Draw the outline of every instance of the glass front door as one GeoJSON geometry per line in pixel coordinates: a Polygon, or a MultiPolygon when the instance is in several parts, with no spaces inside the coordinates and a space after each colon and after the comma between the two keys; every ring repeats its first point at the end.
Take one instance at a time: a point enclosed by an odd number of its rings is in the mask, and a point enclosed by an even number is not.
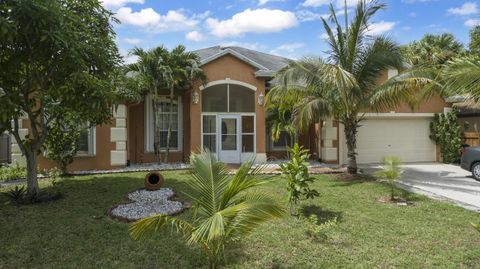
{"type": "Polygon", "coordinates": [[[232,115],[219,115],[217,121],[218,126],[217,131],[217,138],[219,142],[217,146],[218,148],[218,156],[220,161],[227,163],[240,163],[241,148],[240,147],[240,116],[232,115]]]}

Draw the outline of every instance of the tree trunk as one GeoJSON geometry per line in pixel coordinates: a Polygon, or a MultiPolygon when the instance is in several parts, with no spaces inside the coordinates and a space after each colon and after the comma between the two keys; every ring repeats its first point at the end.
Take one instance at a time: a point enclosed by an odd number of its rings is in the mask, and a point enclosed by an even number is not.
{"type": "Polygon", "coordinates": [[[154,149],[155,159],[157,163],[160,163],[160,130],[159,132],[160,127],[158,113],[158,106],[156,98],[152,101],[153,114],[154,128],[154,149]]]}
{"type": "Polygon", "coordinates": [[[30,150],[30,149],[26,152],[25,156],[26,160],[27,178],[27,192],[29,196],[33,196],[37,194],[39,191],[39,187],[38,183],[36,165],[37,167],[37,151],[35,150],[30,150]]]}
{"type": "Polygon", "coordinates": [[[171,141],[172,127],[172,122],[173,104],[173,89],[170,90],[169,107],[168,122],[167,141],[165,157],[165,162],[169,162],[168,161],[169,154],[171,141]]]}
{"type": "Polygon", "coordinates": [[[356,149],[357,138],[358,126],[358,120],[356,119],[348,119],[343,122],[345,127],[344,131],[345,131],[346,142],[347,146],[347,155],[348,159],[347,170],[349,174],[356,174],[358,169],[357,167],[356,154],[357,156],[356,149]]]}

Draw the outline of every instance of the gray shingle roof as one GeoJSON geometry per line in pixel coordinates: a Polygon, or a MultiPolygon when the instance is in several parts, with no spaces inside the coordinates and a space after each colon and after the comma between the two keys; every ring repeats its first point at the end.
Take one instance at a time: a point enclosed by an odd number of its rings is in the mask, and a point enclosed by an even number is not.
{"type": "Polygon", "coordinates": [[[257,76],[272,76],[276,72],[287,65],[290,59],[257,51],[248,49],[242,47],[234,46],[216,46],[192,51],[199,56],[202,64],[205,64],[218,58],[226,54],[232,54],[237,57],[256,67],[258,69],[257,76]]]}

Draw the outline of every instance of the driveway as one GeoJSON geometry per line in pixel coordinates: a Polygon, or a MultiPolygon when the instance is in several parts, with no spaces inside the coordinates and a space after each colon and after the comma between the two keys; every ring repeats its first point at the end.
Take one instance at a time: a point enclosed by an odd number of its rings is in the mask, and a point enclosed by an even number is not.
{"type": "MultiPolygon", "coordinates": [[[[450,201],[469,210],[480,211],[480,183],[471,177],[471,173],[462,169],[458,166],[438,163],[423,163],[421,164],[408,164],[404,165],[405,170],[400,181],[398,181],[397,186],[405,190],[429,196],[435,199],[450,201]]],[[[377,165],[362,167],[365,173],[371,173],[380,167],[377,165]]]]}

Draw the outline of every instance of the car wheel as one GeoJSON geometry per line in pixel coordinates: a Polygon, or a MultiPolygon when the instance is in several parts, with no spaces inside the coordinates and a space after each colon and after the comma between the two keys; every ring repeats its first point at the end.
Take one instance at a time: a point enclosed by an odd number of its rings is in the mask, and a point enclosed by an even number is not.
{"type": "Polygon", "coordinates": [[[480,180],[480,162],[476,162],[478,163],[473,164],[471,171],[473,176],[476,180],[480,180]]]}

